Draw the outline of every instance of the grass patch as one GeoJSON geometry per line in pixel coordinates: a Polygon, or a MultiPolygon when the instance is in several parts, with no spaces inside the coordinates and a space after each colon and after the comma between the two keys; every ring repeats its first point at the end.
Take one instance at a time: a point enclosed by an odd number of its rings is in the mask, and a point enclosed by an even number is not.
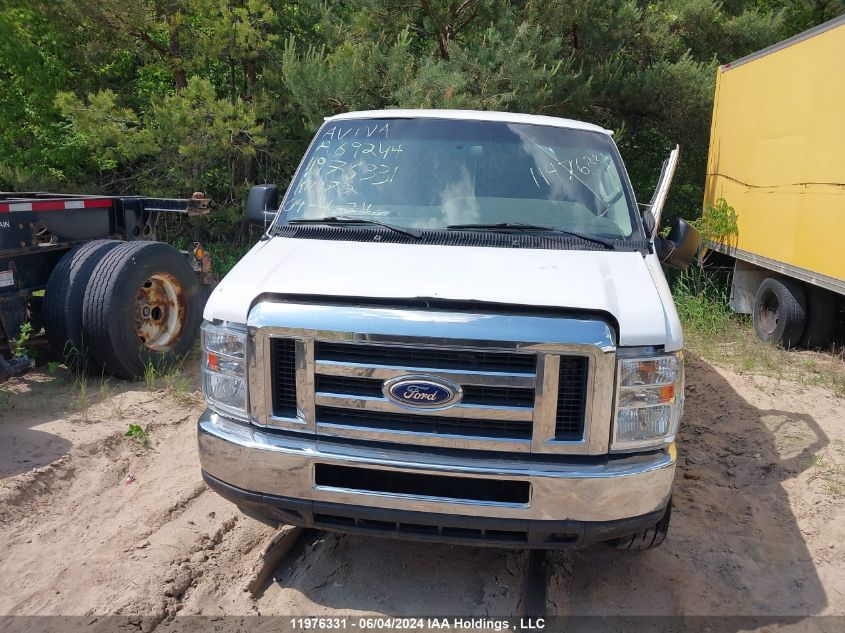
{"type": "Polygon", "coordinates": [[[192,379],[181,370],[182,369],[178,367],[170,370],[162,376],[163,385],[169,395],[182,405],[191,406],[198,404],[202,399],[201,395],[194,386],[192,379]]]}
{"type": "Polygon", "coordinates": [[[151,392],[163,389],[170,395],[183,404],[194,404],[197,399],[197,391],[194,387],[192,379],[183,372],[182,368],[186,360],[195,358],[192,352],[175,364],[157,368],[149,361],[144,367],[144,381],[146,389],[151,392]]]}
{"type": "Polygon", "coordinates": [[[750,373],[788,380],[801,384],[825,386],[839,397],[845,397],[845,365],[843,355],[802,350],[787,350],[759,340],[755,334],[751,317],[734,313],[729,306],[729,287],[728,282],[695,266],[673,277],[673,295],[684,330],[685,347],[696,355],[716,364],[727,367],[740,374],[750,373]]]}
{"type": "Polygon", "coordinates": [[[836,496],[842,496],[845,489],[845,463],[843,459],[845,455],[841,442],[834,442],[824,451],[813,456],[813,467],[810,477],[810,481],[816,481],[820,482],[822,489],[829,494],[836,496]]]}
{"type": "Polygon", "coordinates": [[[89,414],[91,407],[107,400],[112,392],[110,378],[104,374],[100,375],[98,380],[96,376],[90,375],[76,363],[73,376],[73,388],[76,395],[72,402],[73,407],[77,410],[82,422],[90,422],[89,414]]]}
{"type": "Polygon", "coordinates": [[[192,384],[190,379],[183,374],[180,367],[175,367],[162,375],[162,381],[165,389],[177,395],[183,395],[192,390],[192,384]]]}
{"type": "Polygon", "coordinates": [[[149,360],[144,366],[143,375],[147,391],[154,391],[156,388],[156,384],[159,373],[157,369],[149,360]]]}
{"type": "Polygon", "coordinates": [[[88,412],[92,399],[88,387],[88,379],[84,372],[80,372],[75,381],[76,394],[75,405],[80,414],[82,421],[87,423],[88,419],[88,412]]]}

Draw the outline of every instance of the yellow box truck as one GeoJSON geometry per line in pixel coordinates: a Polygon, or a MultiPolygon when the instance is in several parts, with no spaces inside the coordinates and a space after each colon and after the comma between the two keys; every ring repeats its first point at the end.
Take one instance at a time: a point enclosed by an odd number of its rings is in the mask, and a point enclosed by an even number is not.
{"type": "Polygon", "coordinates": [[[717,73],[705,192],[705,209],[723,199],[736,210],[736,232],[728,239],[709,243],[709,247],[733,259],[731,306],[737,312],[752,314],[758,337],[787,346],[824,346],[831,337],[837,308],[845,295],[845,84],[845,15],[720,68],[717,73]]]}

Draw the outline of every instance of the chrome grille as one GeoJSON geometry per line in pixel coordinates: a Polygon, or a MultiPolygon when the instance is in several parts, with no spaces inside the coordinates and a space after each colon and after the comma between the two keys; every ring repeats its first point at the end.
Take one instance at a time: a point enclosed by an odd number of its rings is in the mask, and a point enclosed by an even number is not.
{"type": "Polygon", "coordinates": [[[434,348],[339,343],[316,341],[315,348],[316,421],[318,425],[356,427],[422,434],[458,436],[483,439],[503,438],[531,442],[534,394],[537,354],[434,348]],[[467,368],[477,372],[481,366],[486,370],[482,374],[465,373],[460,376],[448,372],[449,379],[461,385],[464,395],[460,404],[441,411],[394,411],[395,405],[383,397],[384,379],[365,375],[386,368],[397,369],[406,374],[442,375],[441,371],[452,372],[467,368]],[[508,380],[516,372],[523,386],[509,386],[508,380]]]}
{"type": "Polygon", "coordinates": [[[295,341],[291,339],[276,339],[273,343],[272,364],[273,386],[272,390],[273,398],[273,410],[275,415],[283,417],[295,417],[297,412],[296,405],[296,379],[295,356],[295,341]]]}
{"type": "MultiPolygon", "coordinates": [[[[462,386],[463,392],[462,402],[466,404],[482,405],[499,405],[531,408],[534,404],[535,394],[533,388],[501,387],[468,384],[462,386]]],[[[355,396],[362,396],[381,397],[382,393],[383,381],[377,379],[340,376],[318,374],[316,378],[316,388],[317,392],[355,396]]]]}
{"type": "Polygon", "coordinates": [[[532,376],[535,371],[535,356],[531,354],[493,352],[478,350],[468,350],[425,348],[411,348],[379,345],[323,342],[318,341],[315,346],[315,353],[318,359],[333,361],[424,368],[485,370],[499,372],[517,372],[532,376]]]}
{"type": "MultiPolygon", "coordinates": [[[[537,354],[385,346],[315,341],[314,348],[315,417],[318,426],[376,429],[397,432],[493,439],[532,440],[537,354]],[[453,372],[468,367],[485,367],[488,371],[446,375],[461,385],[463,392],[459,417],[450,415],[448,409],[433,415],[428,412],[391,411],[392,405],[383,396],[384,378],[368,377],[382,369],[400,370],[404,373],[435,375],[442,371],[453,372]],[[407,364],[401,367],[391,364],[400,360],[407,364]],[[370,407],[362,409],[360,403],[371,403],[370,407]],[[515,387],[509,383],[512,378],[517,378],[515,387]]],[[[555,428],[555,440],[580,440],[583,436],[589,359],[581,355],[560,357],[555,428]]],[[[271,343],[273,363],[273,412],[278,417],[291,418],[296,416],[295,345],[294,339],[274,338],[271,343]]]]}
{"type": "Polygon", "coordinates": [[[436,312],[408,309],[265,302],[254,306],[248,323],[253,343],[250,359],[250,399],[253,424],[333,437],[400,443],[411,449],[422,446],[521,453],[603,454],[608,448],[615,360],[612,329],[601,319],[436,312]],[[413,409],[402,406],[383,396],[384,382],[413,375],[433,376],[462,386],[463,399],[445,409],[413,409]]]}
{"type": "Polygon", "coordinates": [[[583,427],[587,385],[588,369],[588,359],[584,357],[572,356],[561,356],[560,359],[555,427],[555,438],[561,440],[579,439],[583,434],[583,427]]]}
{"type": "Polygon", "coordinates": [[[530,421],[486,420],[467,419],[411,413],[380,412],[318,406],[316,410],[317,418],[320,424],[389,430],[410,433],[421,433],[445,435],[471,436],[485,438],[504,438],[526,440],[531,440],[532,425],[530,421]]]}

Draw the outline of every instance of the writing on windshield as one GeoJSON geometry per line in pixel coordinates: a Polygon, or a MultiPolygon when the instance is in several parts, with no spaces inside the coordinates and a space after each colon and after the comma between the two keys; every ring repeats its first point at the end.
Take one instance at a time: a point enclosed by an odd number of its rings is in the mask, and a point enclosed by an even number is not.
{"type": "Polygon", "coordinates": [[[619,173],[618,158],[611,140],[606,135],[564,128],[506,123],[421,118],[354,120],[327,123],[318,133],[283,201],[282,220],[317,218],[332,215],[371,217],[409,228],[440,228],[463,223],[526,223],[619,238],[632,234],[631,208],[619,173]]]}
{"type": "Polygon", "coordinates": [[[328,210],[341,211],[349,215],[387,215],[389,211],[373,209],[373,203],[365,200],[352,200],[338,204],[338,198],[363,195],[367,187],[378,187],[392,183],[399,169],[399,158],[403,152],[402,142],[390,142],[390,122],[384,122],[368,125],[332,125],[320,133],[312,154],[304,166],[297,185],[285,203],[284,211],[287,215],[303,212],[303,217],[310,217],[306,212],[308,207],[322,211],[328,210]],[[308,202],[316,196],[317,205],[308,202]]]}

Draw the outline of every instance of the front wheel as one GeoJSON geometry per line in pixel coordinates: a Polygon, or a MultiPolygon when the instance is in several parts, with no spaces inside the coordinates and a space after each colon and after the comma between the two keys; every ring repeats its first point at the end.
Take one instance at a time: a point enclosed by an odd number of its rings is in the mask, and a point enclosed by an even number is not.
{"type": "Polygon", "coordinates": [[[653,526],[629,536],[617,538],[606,543],[617,550],[644,550],[656,548],[665,540],[668,531],[671,515],[671,511],[672,503],[670,499],[663,517],[653,526]]]}
{"type": "Polygon", "coordinates": [[[141,377],[148,366],[166,370],[176,365],[192,349],[200,323],[201,315],[199,284],[187,258],[173,247],[157,242],[128,242],[113,249],[99,262],[92,275],[87,291],[83,314],[83,324],[93,356],[114,376],[130,379],[141,377]]]}

